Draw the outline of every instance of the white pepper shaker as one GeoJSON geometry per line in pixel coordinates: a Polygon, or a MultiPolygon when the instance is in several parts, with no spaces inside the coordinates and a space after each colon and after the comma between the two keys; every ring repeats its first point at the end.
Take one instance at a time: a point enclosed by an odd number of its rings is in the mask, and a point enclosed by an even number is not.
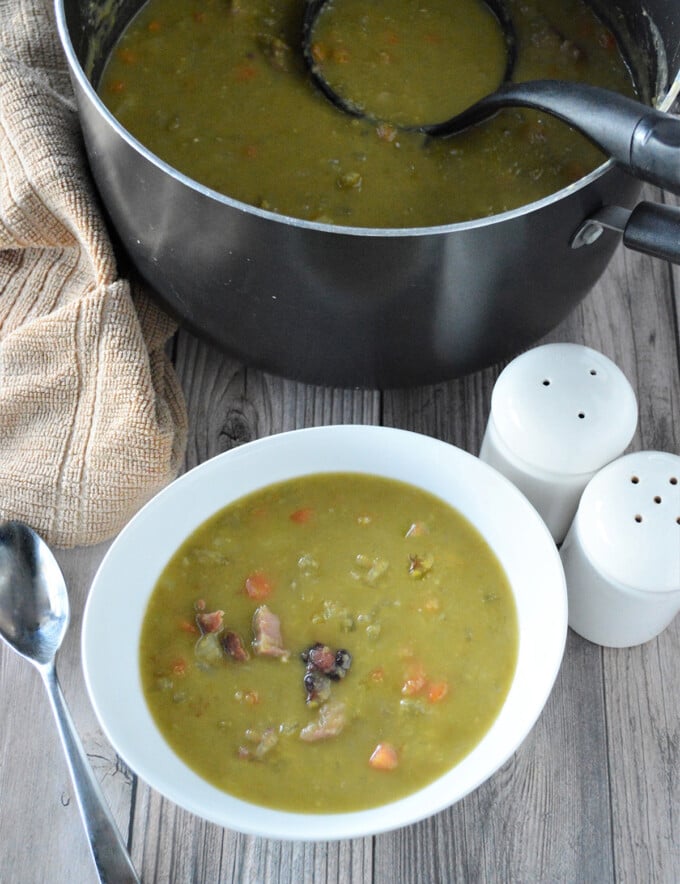
{"type": "Polygon", "coordinates": [[[634,391],[622,371],[607,357],[595,350],[578,344],[558,343],[533,348],[515,359],[501,372],[492,392],[491,410],[479,457],[502,473],[520,489],[543,517],[556,543],[562,542],[573,519],[582,493],[588,482],[599,469],[622,454],[635,433],[638,411],[634,391]]]}
{"type": "Polygon", "coordinates": [[[626,455],[603,468],[589,483],[582,496],[577,513],[560,552],[568,587],[569,625],[584,638],[603,646],[618,647],[638,645],[653,638],[663,631],[680,611],[680,457],[671,453],[643,451],[626,455]]]}

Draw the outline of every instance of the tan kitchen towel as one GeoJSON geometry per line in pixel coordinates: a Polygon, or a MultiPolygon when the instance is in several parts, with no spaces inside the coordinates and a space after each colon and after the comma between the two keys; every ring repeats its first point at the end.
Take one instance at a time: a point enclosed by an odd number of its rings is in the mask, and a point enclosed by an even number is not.
{"type": "Polygon", "coordinates": [[[120,278],[108,234],[89,178],[80,138],[75,104],[49,0],[0,0],[0,517],[24,520],[56,546],[91,544],[113,536],[148,498],[171,479],[180,467],[186,438],[186,416],[181,391],[164,349],[174,324],[150,302],[140,285],[120,278]]]}

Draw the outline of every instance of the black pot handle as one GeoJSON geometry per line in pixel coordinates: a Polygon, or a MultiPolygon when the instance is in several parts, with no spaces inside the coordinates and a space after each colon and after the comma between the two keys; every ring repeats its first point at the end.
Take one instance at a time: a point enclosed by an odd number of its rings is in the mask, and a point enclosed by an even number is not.
{"type": "Polygon", "coordinates": [[[586,246],[596,241],[605,230],[612,230],[622,234],[624,245],[629,248],[680,265],[680,207],[652,203],[643,201],[632,210],[610,206],[600,209],[584,222],[572,239],[571,245],[574,249],[586,246]]]}

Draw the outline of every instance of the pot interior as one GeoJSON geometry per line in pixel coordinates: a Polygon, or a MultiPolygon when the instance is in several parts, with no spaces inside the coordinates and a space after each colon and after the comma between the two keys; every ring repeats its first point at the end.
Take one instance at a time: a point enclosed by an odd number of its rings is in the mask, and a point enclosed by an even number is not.
{"type": "MultiPolygon", "coordinates": [[[[674,0],[649,0],[644,4],[631,0],[625,0],[613,6],[604,0],[593,0],[590,5],[616,35],[642,100],[668,110],[680,90],[680,13],[674,0]]],[[[122,32],[144,3],[139,0],[56,0],[57,6],[63,6],[68,30],[76,56],[88,81],[97,89],[107,58],[122,32]]]]}

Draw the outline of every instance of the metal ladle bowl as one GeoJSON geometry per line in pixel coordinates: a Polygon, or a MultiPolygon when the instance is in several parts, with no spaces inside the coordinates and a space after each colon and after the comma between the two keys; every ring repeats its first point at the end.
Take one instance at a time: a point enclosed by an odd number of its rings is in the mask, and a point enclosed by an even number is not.
{"type": "MultiPolygon", "coordinates": [[[[337,5],[338,0],[307,0],[304,10],[302,28],[302,52],[305,64],[311,79],[315,85],[333,105],[348,115],[365,118],[377,123],[384,121],[348,96],[341,94],[327,78],[315,57],[313,49],[314,33],[320,14],[331,5],[337,5]]],[[[512,81],[517,55],[517,41],[513,21],[503,0],[482,0],[497,21],[503,35],[506,60],[499,86],[512,81]]],[[[399,128],[423,132],[428,134],[442,124],[430,125],[404,125],[399,128]]]]}
{"type": "MultiPolygon", "coordinates": [[[[544,111],[562,120],[578,130],[621,166],[638,178],[680,195],[680,120],[637,101],[606,89],[579,82],[551,80],[512,82],[516,59],[517,42],[511,15],[504,0],[483,0],[503,29],[507,58],[503,79],[496,90],[447,120],[425,125],[402,125],[397,127],[439,138],[451,137],[491,117],[503,108],[522,106],[544,111]]],[[[313,53],[313,35],[320,14],[330,0],[307,0],[303,16],[302,37],[302,55],[311,80],[324,96],[340,110],[355,117],[363,117],[374,122],[393,122],[378,119],[348,96],[339,94],[327,80],[313,53]]],[[[343,0],[331,0],[335,5],[343,0]]]]}

